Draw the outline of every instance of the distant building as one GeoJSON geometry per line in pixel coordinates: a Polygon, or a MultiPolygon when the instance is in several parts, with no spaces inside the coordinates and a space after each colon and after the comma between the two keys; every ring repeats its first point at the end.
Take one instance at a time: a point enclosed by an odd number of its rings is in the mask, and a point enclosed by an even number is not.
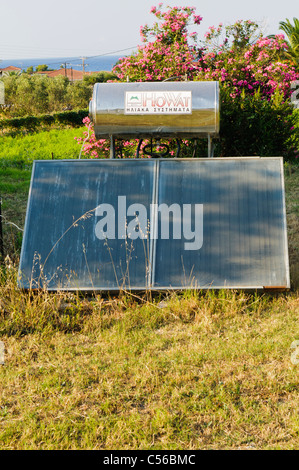
{"type": "Polygon", "coordinates": [[[82,80],[83,76],[90,75],[91,75],[99,72],[87,72],[85,71],[83,75],[83,71],[77,70],[70,68],[62,68],[57,70],[36,72],[38,74],[47,75],[48,77],[65,76],[71,81],[82,80]]]}
{"type": "Polygon", "coordinates": [[[21,73],[22,71],[22,69],[18,67],[12,66],[7,66],[9,67],[1,68],[0,69],[0,77],[1,77],[7,73],[8,74],[10,72],[14,72],[21,73]]]}

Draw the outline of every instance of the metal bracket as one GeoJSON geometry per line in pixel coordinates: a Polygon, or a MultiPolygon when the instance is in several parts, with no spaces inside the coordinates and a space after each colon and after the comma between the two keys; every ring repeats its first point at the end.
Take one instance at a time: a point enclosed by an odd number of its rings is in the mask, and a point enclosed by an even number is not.
{"type": "MultiPolygon", "coordinates": [[[[150,139],[150,143],[145,145],[142,150],[144,154],[152,158],[157,158],[168,157],[170,154],[170,150],[169,145],[164,143],[160,143],[159,140],[155,143],[153,143],[153,139],[150,139]],[[154,150],[154,147],[158,145],[164,149],[161,153],[154,150]]],[[[208,158],[214,158],[214,143],[210,134],[208,134],[208,158]]],[[[115,159],[116,157],[115,139],[111,134],[110,139],[110,159],[115,159]]],[[[181,147],[181,143],[180,139],[176,138],[176,144],[177,144],[175,157],[178,158],[180,157],[181,147]]],[[[140,139],[136,151],[136,158],[140,158],[140,153],[142,144],[144,139],[140,139]]],[[[193,149],[192,158],[195,158],[197,148],[198,144],[198,139],[194,139],[194,145],[193,149]]],[[[123,158],[122,151],[121,147],[121,158],[123,158]]]]}
{"type": "MultiPolygon", "coordinates": [[[[153,158],[157,158],[168,157],[170,153],[170,150],[169,145],[162,143],[158,142],[155,144],[153,144],[153,140],[151,139],[149,144],[146,144],[143,149],[144,154],[153,158]],[[154,145],[158,146],[158,145],[164,148],[165,150],[160,153],[153,150],[154,145]]],[[[176,153],[176,158],[179,158],[180,155],[181,145],[179,138],[175,139],[177,144],[176,153]]],[[[143,140],[144,139],[140,139],[138,145],[136,152],[136,158],[139,158],[141,147],[143,140]]]]}

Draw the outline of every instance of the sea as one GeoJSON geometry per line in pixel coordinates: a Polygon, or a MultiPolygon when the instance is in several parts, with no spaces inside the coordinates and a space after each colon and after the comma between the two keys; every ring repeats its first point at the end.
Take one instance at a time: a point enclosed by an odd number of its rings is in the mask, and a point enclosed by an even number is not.
{"type": "MultiPolygon", "coordinates": [[[[61,66],[69,68],[73,68],[75,70],[83,70],[83,62],[82,58],[74,57],[60,57],[58,58],[48,58],[10,59],[0,60],[0,68],[4,68],[8,66],[13,66],[18,67],[26,71],[27,67],[33,66],[34,68],[38,65],[44,64],[48,65],[48,69],[59,69],[61,66]]],[[[116,63],[122,56],[111,55],[102,56],[86,57],[84,60],[84,67],[85,71],[89,72],[104,71],[111,71],[113,67],[116,63]]]]}

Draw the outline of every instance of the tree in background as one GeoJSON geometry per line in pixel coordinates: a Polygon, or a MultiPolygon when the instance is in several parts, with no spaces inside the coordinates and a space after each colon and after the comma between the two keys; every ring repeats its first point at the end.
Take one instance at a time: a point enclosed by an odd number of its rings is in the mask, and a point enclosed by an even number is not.
{"type": "Polygon", "coordinates": [[[92,94],[92,86],[83,81],[70,82],[68,78],[63,76],[53,77],[49,77],[43,74],[31,74],[24,73],[19,76],[15,75],[2,78],[5,88],[5,100],[6,104],[9,108],[9,114],[11,117],[31,115],[35,115],[60,111],[66,109],[86,109],[92,94]]]}
{"type": "Polygon", "coordinates": [[[17,77],[21,75],[21,71],[17,71],[12,70],[8,71],[4,71],[3,73],[3,77],[17,77]]]}
{"type": "Polygon", "coordinates": [[[277,35],[273,37],[263,37],[258,32],[258,25],[251,21],[239,21],[232,25],[225,27],[221,24],[216,28],[211,26],[206,34],[206,45],[203,49],[205,52],[199,60],[201,64],[196,79],[201,80],[217,80],[221,83],[222,87],[229,88],[233,98],[239,96],[243,93],[253,95],[258,91],[261,98],[270,99],[277,89],[281,92],[285,99],[289,99],[291,92],[291,82],[299,78],[296,68],[288,61],[284,60],[285,52],[288,47],[283,35],[277,35]],[[220,37],[222,37],[222,44],[216,44],[220,37]]]}
{"type": "Polygon", "coordinates": [[[103,72],[94,73],[90,75],[86,75],[83,77],[83,81],[85,84],[93,86],[96,83],[104,83],[104,82],[117,80],[117,76],[114,73],[106,71],[101,71],[103,72]]]}
{"type": "Polygon", "coordinates": [[[205,37],[204,41],[200,41],[202,45],[203,50],[207,52],[209,51],[215,53],[219,52],[221,53],[226,52],[232,49],[241,51],[245,49],[250,45],[255,43],[258,39],[262,37],[263,35],[259,26],[257,23],[250,20],[243,21],[242,19],[233,24],[224,27],[222,22],[217,26],[219,27],[210,26],[204,36],[205,37]]]}
{"type": "Polygon", "coordinates": [[[288,50],[286,51],[286,55],[298,68],[299,64],[299,21],[297,18],[293,18],[294,26],[293,26],[288,18],[286,21],[281,21],[279,24],[282,31],[287,35],[288,41],[287,40],[288,50]]]}
{"type": "Polygon", "coordinates": [[[48,65],[44,64],[39,64],[41,65],[37,65],[36,70],[38,72],[47,71],[48,69],[48,65]]]}
{"type": "Polygon", "coordinates": [[[47,83],[48,101],[49,104],[48,111],[54,112],[59,111],[69,106],[70,106],[70,100],[68,94],[68,90],[70,85],[70,81],[67,77],[60,75],[61,76],[52,77],[47,79],[47,83]]]}
{"type": "Polygon", "coordinates": [[[195,14],[195,8],[189,7],[179,7],[169,8],[163,12],[162,9],[162,3],[157,7],[152,7],[151,11],[157,20],[152,27],[146,25],[140,29],[141,39],[144,44],[138,47],[138,52],[119,60],[113,70],[120,80],[141,81],[159,81],[175,77],[181,78],[187,75],[191,80],[196,73],[197,67],[196,61],[200,52],[196,45],[197,36],[196,32],[188,33],[188,24],[200,25],[202,17],[195,14]]]}
{"type": "Polygon", "coordinates": [[[89,101],[91,99],[92,91],[92,87],[88,85],[83,81],[79,80],[69,84],[67,92],[67,94],[71,108],[75,107],[78,109],[82,109],[88,107],[89,101]]]}

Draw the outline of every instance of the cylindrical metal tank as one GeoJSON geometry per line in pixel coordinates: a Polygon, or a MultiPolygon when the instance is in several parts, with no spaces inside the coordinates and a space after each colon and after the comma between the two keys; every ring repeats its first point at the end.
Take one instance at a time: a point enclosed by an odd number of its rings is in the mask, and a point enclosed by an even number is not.
{"type": "Polygon", "coordinates": [[[170,82],[163,82],[95,83],[93,91],[93,95],[89,107],[90,116],[94,124],[94,129],[96,138],[142,138],[152,137],[159,138],[167,137],[174,138],[185,138],[216,137],[219,132],[219,83],[215,81],[207,82],[170,82]]]}

